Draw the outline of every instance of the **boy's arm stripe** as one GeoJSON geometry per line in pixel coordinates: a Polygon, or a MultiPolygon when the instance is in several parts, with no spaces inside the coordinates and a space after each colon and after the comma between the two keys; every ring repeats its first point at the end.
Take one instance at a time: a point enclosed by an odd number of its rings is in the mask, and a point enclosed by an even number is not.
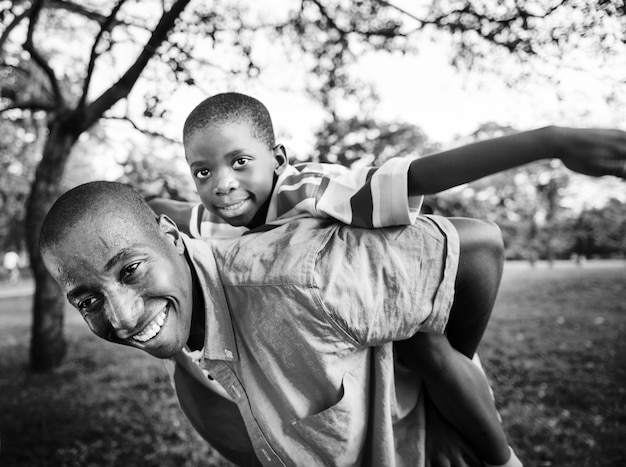
{"type": "Polygon", "coordinates": [[[191,238],[201,238],[202,210],[205,208],[200,204],[198,204],[192,208],[189,221],[189,230],[191,238]]]}
{"type": "Polygon", "coordinates": [[[357,225],[364,228],[373,228],[373,223],[372,219],[373,207],[372,192],[370,183],[368,183],[355,193],[355,195],[350,199],[350,204],[352,212],[352,225],[357,225]]]}

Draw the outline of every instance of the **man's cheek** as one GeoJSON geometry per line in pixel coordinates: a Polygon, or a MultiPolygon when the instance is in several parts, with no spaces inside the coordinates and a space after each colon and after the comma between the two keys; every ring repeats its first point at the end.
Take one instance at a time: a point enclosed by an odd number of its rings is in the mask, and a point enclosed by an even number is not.
{"type": "Polygon", "coordinates": [[[91,330],[94,334],[101,338],[106,340],[110,340],[110,334],[112,330],[107,321],[99,316],[83,316],[84,319],[91,330]]]}

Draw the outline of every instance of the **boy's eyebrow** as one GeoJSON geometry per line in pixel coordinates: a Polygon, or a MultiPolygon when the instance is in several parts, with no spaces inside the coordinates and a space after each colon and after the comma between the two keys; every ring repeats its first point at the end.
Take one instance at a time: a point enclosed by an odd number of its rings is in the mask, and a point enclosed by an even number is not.
{"type": "MultiPolygon", "coordinates": [[[[246,150],[242,148],[239,149],[235,149],[230,151],[222,156],[224,160],[225,159],[231,158],[239,155],[242,153],[246,152],[246,150]]],[[[195,161],[190,164],[190,167],[201,166],[205,165],[205,161],[203,160],[199,160],[201,161],[195,161]]]]}

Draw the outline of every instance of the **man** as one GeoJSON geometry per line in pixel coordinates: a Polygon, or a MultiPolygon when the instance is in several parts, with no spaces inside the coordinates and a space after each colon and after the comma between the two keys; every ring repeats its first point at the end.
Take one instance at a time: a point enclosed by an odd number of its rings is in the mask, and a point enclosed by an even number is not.
{"type": "MultiPolygon", "coordinates": [[[[182,352],[202,351],[202,366],[238,408],[238,417],[225,397],[207,403],[225,408],[223,412],[204,411],[212,420],[196,417],[195,427],[226,457],[242,464],[254,462],[245,450],[252,444],[256,458],[264,465],[425,465],[424,407],[417,373],[395,368],[392,341],[406,339],[419,330],[440,331],[445,324],[454,283],[454,242],[450,242],[452,227],[444,218],[424,217],[411,226],[366,231],[311,218],[295,221],[255,235],[209,243],[187,239],[166,216],[156,221],[153,212],[136,192],[122,184],[97,182],[79,186],[62,196],[49,212],[41,234],[41,251],[45,264],[96,335],[112,342],[139,348],[158,358],[178,358],[182,352]],[[228,425],[236,441],[224,434],[228,425]],[[242,422],[249,436],[241,436],[242,422]]],[[[174,375],[179,393],[193,387],[184,381],[191,373],[178,364],[174,375]]],[[[187,405],[187,414],[205,403],[192,395],[208,393],[196,385],[189,391],[193,405],[187,405]]],[[[455,455],[465,456],[461,441],[455,455]]]]}

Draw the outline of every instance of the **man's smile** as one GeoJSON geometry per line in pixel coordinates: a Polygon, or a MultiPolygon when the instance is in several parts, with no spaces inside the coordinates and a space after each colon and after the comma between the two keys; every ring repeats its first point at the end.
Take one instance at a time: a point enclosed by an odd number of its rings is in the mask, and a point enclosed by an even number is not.
{"type": "Polygon", "coordinates": [[[139,342],[144,343],[155,337],[159,334],[166,319],[169,311],[170,305],[168,304],[144,327],[142,331],[132,336],[132,339],[139,342]]]}

